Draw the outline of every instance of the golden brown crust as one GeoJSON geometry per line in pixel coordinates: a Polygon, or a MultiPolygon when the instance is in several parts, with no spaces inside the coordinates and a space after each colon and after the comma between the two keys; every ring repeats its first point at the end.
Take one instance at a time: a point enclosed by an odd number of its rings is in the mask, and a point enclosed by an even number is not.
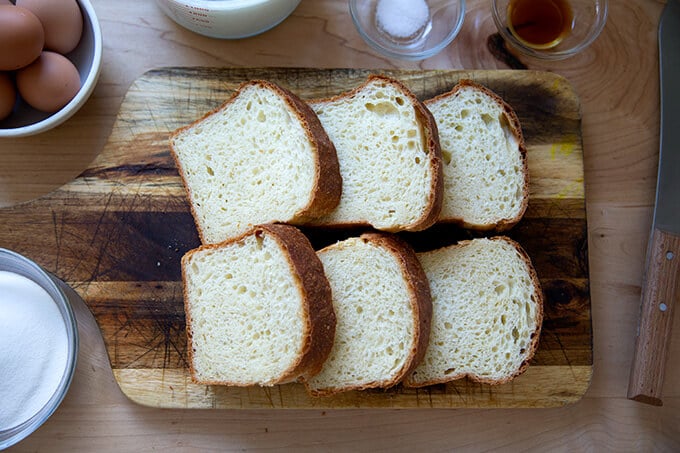
{"type": "MultiPolygon", "coordinates": [[[[433,225],[439,217],[443,202],[443,164],[438,132],[436,123],[434,118],[423,102],[421,102],[409,88],[399,80],[380,74],[370,74],[363,83],[353,89],[331,97],[308,101],[313,104],[321,104],[334,102],[355,96],[369,84],[376,81],[395,86],[411,103],[414,107],[416,115],[421,126],[432,175],[429,200],[427,206],[418,220],[408,225],[401,225],[393,229],[383,229],[388,232],[409,231],[421,231],[433,225]]],[[[362,219],[354,221],[327,224],[323,219],[313,224],[333,228],[337,227],[341,228],[361,226],[372,226],[362,219]]]]}
{"type": "MultiPolygon", "coordinates": [[[[432,317],[432,303],[429,283],[415,252],[408,243],[392,234],[375,232],[361,234],[360,238],[387,250],[396,258],[400,266],[402,275],[407,285],[410,295],[410,302],[413,314],[414,337],[409,356],[400,370],[387,380],[365,382],[361,384],[344,387],[332,387],[316,389],[306,386],[308,393],[314,397],[324,397],[349,391],[359,391],[374,388],[388,388],[398,384],[416,367],[424,357],[429,341],[430,330],[432,317]]],[[[334,244],[326,248],[336,247],[334,244]]],[[[322,249],[319,253],[323,253],[322,249]]]]}
{"type": "Polygon", "coordinates": [[[514,110],[507,102],[496,93],[484,86],[468,79],[461,79],[451,90],[424,101],[425,106],[430,105],[448,97],[455,96],[461,89],[470,88],[478,90],[484,93],[496,102],[501,108],[512,132],[518,142],[522,172],[524,179],[522,190],[523,194],[521,206],[516,216],[512,218],[503,219],[491,224],[475,224],[464,221],[466,219],[451,217],[440,217],[436,222],[456,224],[464,228],[482,231],[493,231],[500,232],[509,230],[521,220],[528,206],[529,196],[529,173],[527,157],[527,152],[525,142],[519,119],[514,110]]]}
{"type": "Polygon", "coordinates": [[[274,382],[269,385],[280,384],[310,377],[319,372],[332,347],[334,338],[336,318],[332,303],[331,288],[325,276],[321,262],[308,239],[296,227],[280,224],[267,224],[257,226],[239,236],[220,243],[203,245],[186,253],[182,259],[182,273],[187,340],[188,361],[192,382],[205,385],[224,385],[243,386],[249,384],[223,381],[201,380],[197,378],[193,364],[193,351],[191,321],[191,311],[188,305],[187,282],[186,268],[192,255],[200,251],[222,248],[227,245],[241,241],[247,236],[268,234],[280,245],[287,255],[297,281],[304,305],[303,309],[306,322],[302,352],[297,361],[274,382]]]}
{"type": "Polygon", "coordinates": [[[303,353],[297,364],[282,376],[279,383],[295,380],[305,380],[318,373],[321,369],[332,348],[335,334],[336,319],[332,301],[331,287],[327,279],[321,262],[307,237],[295,227],[281,224],[268,224],[257,227],[271,234],[287,252],[290,263],[295,272],[305,305],[308,328],[303,353]]]}
{"type": "Polygon", "coordinates": [[[190,257],[197,249],[195,249],[185,253],[181,260],[181,269],[183,293],[183,304],[185,316],[185,322],[187,338],[187,344],[186,348],[187,352],[187,358],[186,360],[188,365],[191,378],[193,382],[197,382],[196,377],[195,369],[193,365],[194,362],[193,357],[194,353],[192,332],[190,326],[192,325],[191,312],[189,308],[189,302],[187,286],[187,277],[186,268],[188,265],[190,257]]]}
{"type": "Polygon", "coordinates": [[[335,147],[327,134],[314,110],[305,102],[292,92],[276,84],[266,81],[254,81],[253,83],[259,83],[268,87],[272,90],[279,92],[284,100],[289,104],[308,135],[310,141],[316,149],[316,170],[313,194],[308,205],[296,213],[290,223],[303,223],[312,219],[331,213],[339,204],[342,191],[342,179],[335,147]]]}
{"type": "Polygon", "coordinates": [[[425,355],[429,340],[432,318],[432,301],[429,282],[416,253],[406,241],[394,235],[382,233],[365,233],[360,237],[382,246],[391,252],[400,263],[403,277],[411,294],[410,301],[414,315],[415,337],[409,357],[402,368],[395,376],[393,380],[382,385],[386,388],[397,384],[420,364],[425,355]]]}
{"type": "MultiPolygon", "coordinates": [[[[513,246],[520,256],[524,263],[531,280],[534,290],[533,295],[536,306],[535,327],[534,331],[531,335],[532,342],[528,347],[523,361],[519,368],[512,374],[500,379],[490,379],[478,376],[473,373],[456,373],[422,382],[413,382],[406,378],[403,383],[405,387],[414,388],[419,388],[439,384],[443,384],[456,380],[466,378],[474,382],[491,385],[498,385],[506,383],[512,380],[526,371],[538,347],[543,322],[544,310],[544,298],[539,279],[530,259],[526,252],[519,243],[505,236],[496,236],[488,239],[495,241],[503,241],[513,246]]],[[[465,240],[448,247],[455,248],[463,247],[469,244],[472,240],[465,240]]]]}
{"type": "Polygon", "coordinates": [[[427,145],[428,153],[430,160],[432,178],[429,204],[425,215],[417,222],[406,228],[407,231],[421,231],[426,229],[435,224],[440,216],[443,204],[444,194],[443,169],[443,161],[439,138],[439,133],[434,117],[425,104],[417,99],[413,93],[402,84],[412,100],[416,113],[420,120],[427,145]]]}
{"type": "MultiPolygon", "coordinates": [[[[544,296],[540,282],[537,274],[529,256],[521,245],[517,242],[505,236],[497,236],[489,239],[494,240],[505,241],[513,246],[521,257],[530,276],[534,290],[533,296],[535,297],[536,310],[535,325],[535,331],[531,334],[532,342],[528,347],[525,358],[519,369],[515,373],[504,380],[494,382],[497,384],[501,384],[511,380],[525,372],[529,365],[538,347],[543,322],[544,312],[544,296]]],[[[482,379],[478,379],[478,382],[485,382],[482,379]]]]}
{"type": "Polygon", "coordinates": [[[194,206],[191,188],[186,179],[184,169],[175,150],[174,141],[177,136],[199,124],[207,118],[228,107],[247,86],[259,86],[275,92],[285,101],[300,122],[307,135],[308,139],[315,151],[316,171],[312,195],[308,204],[289,219],[291,223],[303,223],[312,219],[331,213],[339,203],[342,191],[342,180],[335,148],[313,109],[292,92],[272,82],[263,80],[250,80],[242,83],[224,103],[189,124],[179,128],[172,132],[169,137],[170,151],[189,199],[190,208],[202,243],[206,242],[203,230],[199,222],[194,206]]]}

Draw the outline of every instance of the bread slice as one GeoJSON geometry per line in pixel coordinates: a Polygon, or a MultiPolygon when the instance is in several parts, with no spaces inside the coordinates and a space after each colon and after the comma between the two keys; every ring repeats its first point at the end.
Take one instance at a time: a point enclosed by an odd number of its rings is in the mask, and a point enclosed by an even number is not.
{"type": "Polygon", "coordinates": [[[497,95],[485,87],[469,80],[462,80],[450,91],[424,102],[435,118],[438,128],[443,158],[444,199],[439,221],[458,224],[470,229],[504,231],[515,225],[522,217],[527,207],[529,196],[529,177],[524,140],[519,120],[512,108],[497,95]]]}
{"type": "Polygon", "coordinates": [[[379,233],[369,233],[358,237],[350,238],[327,247],[318,252],[332,289],[334,307],[337,318],[337,324],[333,348],[320,373],[305,383],[310,394],[314,396],[326,396],[345,391],[389,387],[398,383],[422,358],[428,341],[432,306],[427,280],[414,252],[407,244],[393,236],[379,233]]]}
{"type": "Polygon", "coordinates": [[[397,80],[383,76],[371,75],[365,82],[353,90],[332,98],[309,101],[335,145],[343,181],[342,197],[336,210],[313,223],[331,226],[369,225],[380,230],[392,232],[407,230],[416,231],[425,229],[435,222],[441,209],[442,185],[441,154],[436,126],[431,114],[407,87],[397,80]]]}
{"type": "Polygon", "coordinates": [[[260,80],[253,80],[242,84],[232,97],[219,107],[195,122],[173,132],[170,138],[170,147],[185,186],[201,240],[205,243],[218,243],[241,234],[258,224],[277,222],[299,224],[332,211],[339,202],[342,183],[334,147],[313,111],[293,93],[273,83],[260,80]]]}
{"type": "Polygon", "coordinates": [[[404,386],[417,387],[446,382],[465,377],[481,383],[498,384],[506,382],[524,372],[537,347],[543,318],[543,298],[538,279],[529,258],[518,243],[506,237],[496,237],[491,239],[483,238],[464,241],[456,245],[418,254],[431,286],[433,305],[432,329],[427,352],[422,362],[404,381],[404,386]]]}
{"type": "Polygon", "coordinates": [[[318,372],[331,349],[335,327],[335,316],[332,306],[331,291],[320,261],[306,237],[294,227],[286,225],[260,225],[236,239],[219,244],[204,245],[187,253],[182,260],[189,363],[193,381],[202,384],[223,384],[237,386],[261,385],[266,386],[306,379],[318,372]]]}

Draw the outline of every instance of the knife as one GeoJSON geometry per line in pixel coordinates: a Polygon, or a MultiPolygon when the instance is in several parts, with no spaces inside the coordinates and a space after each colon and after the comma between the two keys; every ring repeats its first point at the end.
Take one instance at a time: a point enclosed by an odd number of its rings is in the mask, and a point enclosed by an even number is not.
{"type": "Polygon", "coordinates": [[[645,275],[643,279],[641,301],[640,317],[628,390],[628,398],[640,402],[662,406],[661,396],[666,358],[671,336],[673,309],[680,295],[680,128],[677,121],[680,116],[680,0],[669,0],[664,8],[659,26],[660,120],[660,145],[656,199],[651,232],[647,251],[645,275]]]}

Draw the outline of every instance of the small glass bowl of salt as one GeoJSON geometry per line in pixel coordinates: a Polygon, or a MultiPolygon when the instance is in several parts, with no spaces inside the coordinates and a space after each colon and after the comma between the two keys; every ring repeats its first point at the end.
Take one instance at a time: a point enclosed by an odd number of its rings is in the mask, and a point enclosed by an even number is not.
{"type": "Polygon", "coordinates": [[[14,252],[0,248],[0,451],[22,440],[41,426],[59,406],[67,392],[74,374],[78,351],[78,333],[76,320],[69,300],[62,287],[63,283],[46,272],[34,262],[14,252]]]}
{"type": "Polygon", "coordinates": [[[465,14],[465,0],[350,0],[349,4],[350,14],[360,35],[372,47],[383,54],[393,58],[408,60],[422,60],[437,54],[452,42],[462,27],[465,14]]]}

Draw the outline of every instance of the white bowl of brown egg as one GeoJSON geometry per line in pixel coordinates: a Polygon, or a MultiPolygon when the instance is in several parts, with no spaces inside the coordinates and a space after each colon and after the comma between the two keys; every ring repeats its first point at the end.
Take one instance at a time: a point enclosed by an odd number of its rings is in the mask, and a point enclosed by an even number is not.
{"type": "Polygon", "coordinates": [[[61,124],[73,115],[87,101],[95,86],[100,72],[102,56],[102,38],[100,26],[94,10],[89,0],[0,0],[0,41],[3,49],[0,53],[0,137],[20,137],[38,134],[61,124]]]}

